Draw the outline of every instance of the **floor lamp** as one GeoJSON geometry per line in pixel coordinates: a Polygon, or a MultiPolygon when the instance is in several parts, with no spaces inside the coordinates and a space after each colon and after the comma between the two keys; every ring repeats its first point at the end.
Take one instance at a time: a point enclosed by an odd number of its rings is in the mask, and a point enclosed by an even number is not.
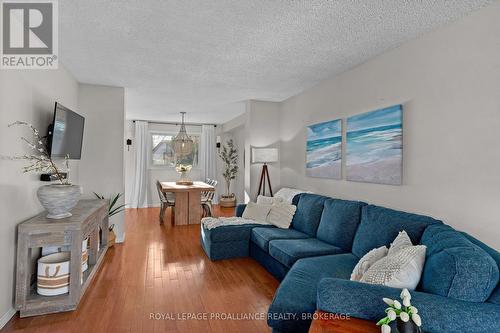
{"type": "Polygon", "coordinates": [[[263,163],[258,192],[257,196],[258,195],[266,195],[266,181],[268,186],[271,198],[273,195],[272,188],[269,173],[267,163],[274,163],[279,161],[278,154],[279,153],[277,148],[252,148],[252,163],[263,163]]]}

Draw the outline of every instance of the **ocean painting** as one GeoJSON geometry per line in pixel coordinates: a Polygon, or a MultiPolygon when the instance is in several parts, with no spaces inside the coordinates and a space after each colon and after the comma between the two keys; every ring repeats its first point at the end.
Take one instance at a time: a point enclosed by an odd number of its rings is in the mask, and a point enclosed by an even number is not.
{"type": "Polygon", "coordinates": [[[346,162],[347,170],[347,180],[354,181],[377,183],[381,184],[402,185],[403,132],[402,125],[402,104],[385,108],[347,118],[347,158],[346,162]]]}
{"type": "Polygon", "coordinates": [[[342,119],[312,125],[307,127],[307,141],[306,176],[314,177],[336,179],[341,179],[342,137],[342,119]]]}

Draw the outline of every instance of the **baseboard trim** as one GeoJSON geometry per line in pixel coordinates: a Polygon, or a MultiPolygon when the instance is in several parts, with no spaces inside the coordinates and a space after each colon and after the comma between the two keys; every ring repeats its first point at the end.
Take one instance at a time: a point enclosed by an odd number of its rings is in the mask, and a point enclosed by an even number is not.
{"type": "Polygon", "coordinates": [[[10,308],[0,319],[0,329],[2,329],[10,320],[16,313],[17,312],[14,308],[10,308]]]}

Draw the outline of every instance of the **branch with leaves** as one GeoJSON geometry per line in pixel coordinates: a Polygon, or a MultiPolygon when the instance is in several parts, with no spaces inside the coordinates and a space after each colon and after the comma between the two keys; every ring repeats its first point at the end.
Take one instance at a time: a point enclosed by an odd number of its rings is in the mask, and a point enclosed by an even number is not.
{"type": "MultiPolygon", "coordinates": [[[[9,128],[15,126],[27,126],[31,131],[33,136],[31,140],[24,137],[19,138],[34,152],[31,154],[26,154],[12,157],[8,157],[12,160],[23,160],[28,161],[28,165],[23,167],[23,172],[26,173],[32,172],[41,173],[54,173],[59,182],[64,185],[70,185],[69,180],[63,176],[49,154],[47,147],[46,137],[40,136],[40,132],[32,125],[26,122],[18,121],[8,125],[9,128]]],[[[69,155],[66,155],[66,166],[68,163],[69,155]]]]}

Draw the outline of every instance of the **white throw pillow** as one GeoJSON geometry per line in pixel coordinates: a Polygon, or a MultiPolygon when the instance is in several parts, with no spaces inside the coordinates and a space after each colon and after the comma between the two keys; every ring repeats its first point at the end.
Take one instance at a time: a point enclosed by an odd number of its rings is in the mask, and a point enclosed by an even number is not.
{"type": "Polygon", "coordinates": [[[261,205],[251,202],[249,202],[246,207],[242,215],[243,218],[248,219],[254,220],[260,222],[266,222],[267,217],[270,211],[272,206],[270,205],[261,205]]]}
{"type": "Polygon", "coordinates": [[[419,283],[422,272],[424,266],[426,250],[426,246],[422,245],[404,247],[404,248],[396,252],[381,259],[373,264],[366,272],[361,279],[362,282],[387,286],[395,288],[406,288],[413,291],[419,283]]]}
{"type": "Polygon", "coordinates": [[[378,248],[373,249],[367,253],[362,257],[354,268],[350,278],[350,280],[355,281],[361,281],[362,277],[365,273],[374,263],[383,258],[387,256],[388,250],[387,246],[383,246],[378,248]]]}
{"type": "Polygon", "coordinates": [[[260,194],[257,198],[257,204],[272,205],[278,203],[283,202],[283,198],[279,197],[269,197],[261,195],[260,194]]]}
{"type": "Polygon", "coordinates": [[[268,222],[280,228],[288,229],[291,223],[297,207],[293,205],[285,203],[277,203],[272,206],[269,213],[267,217],[267,222],[268,222]]]}
{"type": "Polygon", "coordinates": [[[404,248],[411,246],[413,246],[411,240],[407,234],[406,231],[401,231],[391,244],[388,252],[387,255],[393,255],[404,248]]]}

